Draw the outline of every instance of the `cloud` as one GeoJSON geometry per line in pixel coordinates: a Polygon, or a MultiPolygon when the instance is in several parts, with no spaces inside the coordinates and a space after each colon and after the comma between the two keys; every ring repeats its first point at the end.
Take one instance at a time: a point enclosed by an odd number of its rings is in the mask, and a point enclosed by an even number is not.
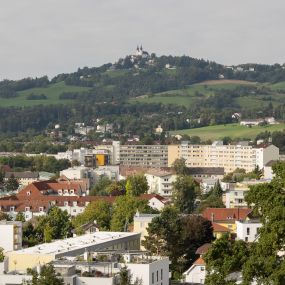
{"type": "Polygon", "coordinates": [[[71,72],[82,66],[95,66],[108,62],[114,62],[116,59],[132,52],[136,45],[142,43],[151,53],[179,55],[186,54],[200,58],[205,58],[227,64],[235,64],[249,62],[267,63],[284,62],[284,55],[285,41],[282,37],[285,19],[282,13],[285,9],[285,2],[281,0],[275,0],[274,5],[265,0],[215,0],[140,0],[47,0],[43,1],[35,0],[10,0],[0,2],[0,37],[1,41],[0,56],[0,78],[21,78],[27,76],[40,76],[46,74],[51,76],[64,72],[71,72]]]}

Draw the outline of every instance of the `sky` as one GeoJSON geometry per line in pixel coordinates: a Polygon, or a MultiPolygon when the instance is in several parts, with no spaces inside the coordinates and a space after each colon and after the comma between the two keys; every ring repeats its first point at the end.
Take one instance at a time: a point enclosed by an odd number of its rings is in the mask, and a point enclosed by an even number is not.
{"type": "Polygon", "coordinates": [[[285,60],[285,40],[284,36],[285,19],[284,15],[285,7],[285,0],[140,0],[0,0],[0,79],[19,79],[25,77],[54,76],[60,73],[76,71],[80,67],[88,66],[92,67],[115,61],[120,58],[133,53],[136,46],[142,44],[145,50],[161,55],[186,55],[197,58],[202,58],[228,65],[234,64],[249,63],[283,64],[285,60]]]}

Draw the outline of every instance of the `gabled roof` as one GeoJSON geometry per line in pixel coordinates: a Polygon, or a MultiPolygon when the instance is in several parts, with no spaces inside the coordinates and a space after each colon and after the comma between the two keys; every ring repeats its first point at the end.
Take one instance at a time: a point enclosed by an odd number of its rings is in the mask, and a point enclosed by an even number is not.
{"type": "Polygon", "coordinates": [[[196,250],[195,254],[197,254],[201,255],[207,253],[207,252],[212,245],[211,243],[205,243],[196,250]]]}
{"type": "Polygon", "coordinates": [[[203,211],[202,216],[205,218],[211,221],[231,221],[244,220],[252,211],[251,209],[247,208],[207,208],[203,211]]]}
{"type": "Polygon", "coordinates": [[[230,232],[230,230],[226,227],[220,225],[214,222],[212,223],[213,231],[214,232],[230,232]]]}
{"type": "Polygon", "coordinates": [[[138,199],[147,200],[152,200],[150,199],[155,198],[161,202],[165,204],[166,202],[167,204],[167,200],[163,197],[157,194],[143,194],[137,198],[140,198],[138,199]]]}
{"type": "Polygon", "coordinates": [[[201,257],[200,257],[192,264],[195,265],[205,265],[206,264],[203,258],[201,257]]]}

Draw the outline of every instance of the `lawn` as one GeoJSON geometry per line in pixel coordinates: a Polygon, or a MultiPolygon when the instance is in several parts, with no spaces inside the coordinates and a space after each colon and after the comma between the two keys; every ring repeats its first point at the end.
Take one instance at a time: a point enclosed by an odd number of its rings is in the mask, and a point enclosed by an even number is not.
{"type": "Polygon", "coordinates": [[[73,100],[60,100],[58,96],[64,92],[73,92],[77,93],[87,91],[91,88],[86,87],[72,86],[66,85],[63,81],[58,83],[52,84],[45,88],[34,88],[23,91],[18,92],[18,97],[6,99],[4,98],[0,98],[0,107],[17,106],[31,106],[40,105],[61,104],[67,104],[73,102],[73,100]],[[26,97],[31,94],[39,95],[42,94],[46,95],[47,99],[43,100],[27,100],[26,97]]]}
{"type": "Polygon", "coordinates": [[[285,124],[280,124],[267,126],[261,127],[263,126],[255,126],[251,128],[237,124],[229,124],[225,125],[218,125],[199,128],[193,129],[188,129],[177,131],[171,131],[171,135],[179,134],[181,135],[186,134],[190,136],[199,136],[203,140],[216,140],[221,139],[224,137],[238,138],[249,139],[254,139],[259,132],[269,131],[271,132],[276,131],[280,131],[285,129],[285,124]]]}

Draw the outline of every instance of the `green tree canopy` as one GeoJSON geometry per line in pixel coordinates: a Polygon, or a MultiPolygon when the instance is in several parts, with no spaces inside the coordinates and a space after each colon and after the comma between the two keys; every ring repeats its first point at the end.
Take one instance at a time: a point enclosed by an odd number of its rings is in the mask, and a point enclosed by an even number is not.
{"type": "Polygon", "coordinates": [[[101,230],[109,230],[110,228],[111,214],[111,204],[103,200],[97,200],[99,201],[92,202],[88,204],[83,213],[80,214],[73,218],[72,223],[76,230],[77,229],[84,224],[95,221],[96,219],[96,222],[99,226],[101,230]]]}
{"type": "Polygon", "coordinates": [[[146,177],[142,174],[135,174],[137,175],[132,175],[127,178],[126,183],[126,193],[127,195],[138,196],[147,192],[148,190],[148,185],[146,177]]]}
{"type": "Polygon", "coordinates": [[[195,201],[196,197],[199,192],[199,187],[191,176],[182,175],[178,175],[176,180],[173,184],[173,202],[175,206],[180,212],[185,213],[191,213],[194,211],[195,201]]]}
{"type": "Polygon", "coordinates": [[[183,158],[179,158],[181,159],[177,159],[173,162],[172,166],[174,169],[176,174],[179,175],[185,175],[187,171],[186,162],[187,161],[183,158]]]}
{"type": "Polygon", "coordinates": [[[57,207],[52,207],[49,211],[47,215],[39,217],[38,224],[37,222],[36,229],[37,234],[40,238],[40,240],[42,240],[46,242],[51,242],[52,239],[60,239],[68,237],[72,236],[71,235],[72,225],[70,221],[70,218],[67,212],[62,210],[57,207]]]}
{"type": "Polygon", "coordinates": [[[125,196],[120,196],[116,198],[113,208],[113,212],[111,222],[111,230],[114,231],[127,231],[128,227],[133,221],[134,214],[135,214],[137,210],[142,213],[153,213],[155,212],[152,208],[148,206],[148,201],[139,199],[136,197],[127,195],[125,196]]]}

